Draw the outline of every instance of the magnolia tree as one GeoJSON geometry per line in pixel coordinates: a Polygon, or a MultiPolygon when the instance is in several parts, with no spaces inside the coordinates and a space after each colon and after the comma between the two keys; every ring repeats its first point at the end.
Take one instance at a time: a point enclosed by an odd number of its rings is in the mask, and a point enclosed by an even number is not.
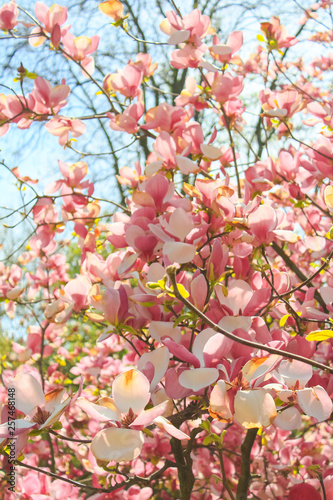
{"type": "Polygon", "coordinates": [[[333,56],[324,52],[332,39],[331,1],[321,0],[304,10],[293,35],[276,17],[263,20],[253,53],[243,56],[243,33],[235,30],[222,39],[204,8],[185,11],[173,1],[160,4],[160,37],[149,40],[149,33],[130,31],[137,21],[129,1],[108,0],[95,7],[99,19],[109,32],[121,32],[143,48],[112,73],[93,62],[99,51],[100,36],[74,36],[66,7],[39,2],[28,12],[13,1],[0,7],[1,44],[27,42],[37,52],[48,47],[56,58],[79,71],[76,82],[66,81],[66,71],[58,76],[58,85],[48,80],[47,74],[29,72],[23,59],[12,89],[3,84],[0,99],[0,132],[2,140],[44,127],[61,154],[69,154],[70,161],[59,161],[59,177],[42,189],[35,180],[4,160],[1,166],[13,175],[23,201],[9,213],[29,222],[30,232],[25,239],[26,249],[3,248],[9,257],[0,264],[0,291],[5,315],[23,331],[21,341],[3,341],[0,432],[2,489],[5,500],[24,499],[195,499],[328,500],[333,498],[332,404],[333,387],[332,320],[333,306],[332,241],[333,185],[333,102],[329,84],[333,67],[333,56]],[[94,142],[95,155],[78,149],[90,125],[90,132],[102,125],[109,135],[146,152],[145,160],[128,162],[123,148],[123,164],[115,174],[121,190],[100,199],[88,174],[97,156],[106,153],[94,142]],[[87,84],[92,98],[100,102],[98,112],[85,115],[69,112],[72,94],[87,84]],[[163,86],[162,73],[181,76],[171,94],[163,86]],[[322,51],[319,56],[305,58],[299,43],[306,41],[322,51]],[[158,68],[160,47],[167,56],[169,68],[158,68]]]}

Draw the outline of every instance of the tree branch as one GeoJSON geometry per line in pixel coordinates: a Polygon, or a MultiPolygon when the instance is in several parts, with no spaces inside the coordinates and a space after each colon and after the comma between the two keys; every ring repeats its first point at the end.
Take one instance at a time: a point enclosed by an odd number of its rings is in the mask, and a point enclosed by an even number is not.
{"type": "Polygon", "coordinates": [[[279,350],[260,343],[243,339],[223,329],[212,321],[203,313],[190,302],[186,299],[182,297],[178,290],[176,279],[176,273],[177,269],[173,266],[169,266],[166,270],[172,284],[173,288],[172,292],[176,297],[179,300],[204,321],[209,326],[216,331],[222,334],[228,338],[238,343],[251,347],[265,351],[271,354],[275,354],[279,356],[300,361],[311,366],[319,368],[329,372],[333,374],[333,367],[330,367],[318,362],[293,353],[279,350]]]}
{"type": "Polygon", "coordinates": [[[248,429],[245,439],[241,447],[241,473],[237,489],[236,500],[247,500],[247,493],[251,477],[251,472],[250,468],[251,464],[251,453],[252,447],[255,441],[256,435],[257,437],[258,428],[248,429]]]}

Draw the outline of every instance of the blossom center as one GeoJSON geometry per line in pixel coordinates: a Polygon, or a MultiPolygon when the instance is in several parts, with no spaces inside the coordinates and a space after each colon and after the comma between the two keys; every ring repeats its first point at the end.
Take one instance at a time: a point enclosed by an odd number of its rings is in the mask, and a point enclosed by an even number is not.
{"type": "Polygon", "coordinates": [[[35,415],[33,416],[32,421],[40,425],[44,424],[51,414],[51,413],[47,411],[42,409],[38,406],[37,406],[35,415]]]}
{"type": "Polygon", "coordinates": [[[133,411],[131,407],[128,412],[121,420],[121,426],[124,427],[129,427],[129,426],[136,418],[137,416],[133,411]]]}

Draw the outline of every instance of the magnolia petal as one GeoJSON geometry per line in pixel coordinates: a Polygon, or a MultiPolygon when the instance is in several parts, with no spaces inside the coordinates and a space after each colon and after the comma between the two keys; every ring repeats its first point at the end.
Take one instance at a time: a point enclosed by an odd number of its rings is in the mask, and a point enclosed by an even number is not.
{"type": "Polygon", "coordinates": [[[316,418],[320,422],[325,420],[330,417],[333,409],[333,405],[331,400],[326,391],[320,386],[317,386],[297,391],[298,404],[305,413],[310,416],[316,418]]]}
{"type": "Polygon", "coordinates": [[[173,339],[176,343],[180,342],[182,336],[181,333],[181,329],[178,327],[174,327],[174,324],[172,322],[156,321],[151,321],[149,329],[149,335],[154,339],[160,343],[162,337],[167,336],[173,339]]]}
{"type": "Polygon", "coordinates": [[[186,370],[179,376],[179,384],[188,389],[191,389],[195,392],[207,387],[216,381],[219,375],[219,371],[215,368],[196,368],[198,369],[186,370]]]}
{"type": "Polygon", "coordinates": [[[114,460],[118,462],[123,461],[130,461],[139,456],[144,442],[144,436],[142,432],[133,429],[119,428],[112,427],[103,430],[98,433],[92,441],[91,446],[91,450],[96,459],[103,462],[107,462],[114,460]]]}
{"type": "Polygon", "coordinates": [[[99,405],[100,404],[93,403],[89,401],[82,397],[77,399],[76,404],[83,410],[91,417],[101,422],[116,421],[121,421],[121,415],[119,411],[114,411],[108,407],[99,405]]]}
{"type": "Polygon", "coordinates": [[[264,114],[270,117],[275,117],[279,118],[281,117],[285,117],[287,114],[288,113],[286,109],[271,109],[266,111],[265,110],[264,114]]]}
{"type": "Polygon", "coordinates": [[[150,399],[150,385],[149,381],[143,373],[136,369],[131,369],[119,375],[115,379],[112,386],[112,396],[117,407],[121,413],[127,413],[131,407],[133,412],[137,414],[141,412],[149,401],[150,399]]]}
{"type": "Polygon", "coordinates": [[[230,409],[230,402],[229,398],[227,394],[227,388],[225,383],[223,380],[219,380],[216,385],[213,389],[211,393],[210,398],[209,412],[212,417],[220,420],[230,422],[234,418],[230,409]]]}
{"type": "Polygon", "coordinates": [[[217,67],[207,61],[206,61],[203,59],[199,64],[198,66],[203,68],[207,70],[208,71],[215,72],[217,69],[217,67]]]}
{"type": "Polygon", "coordinates": [[[150,382],[150,390],[153,391],[164,375],[168,367],[170,355],[169,351],[167,347],[163,346],[142,355],[139,361],[137,366],[139,370],[143,370],[147,362],[152,363],[155,369],[153,378],[150,382]]]}
{"type": "Polygon", "coordinates": [[[242,329],[246,331],[248,331],[251,327],[252,320],[251,317],[247,316],[225,316],[219,321],[218,325],[223,329],[230,333],[237,329],[242,329]]]}
{"type": "Polygon", "coordinates": [[[276,364],[281,358],[277,355],[271,355],[263,357],[255,357],[250,360],[246,363],[242,369],[243,377],[249,382],[255,380],[273,369],[276,364]]]}
{"type": "Polygon", "coordinates": [[[222,151],[218,147],[207,144],[202,144],[201,143],[200,148],[204,156],[210,160],[214,161],[215,160],[219,159],[222,155],[222,151]]]}
{"type": "Polygon", "coordinates": [[[169,258],[170,262],[176,262],[182,264],[190,262],[194,258],[196,250],[194,245],[189,244],[180,242],[166,242],[163,247],[163,254],[169,258]]]}
{"type": "Polygon", "coordinates": [[[158,416],[154,421],[154,422],[158,427],[162,428],[170,435],[178,439],[185,439],[189,441],[190,437],[175,427],[165,418],[161,416],[158,416]]]}
{"type": "Polygon", "coordinates": [[[313,371],[311,366],[296,360],[282,360],[279,366],[278,371],[285,381],[287,386],[292,388],[296,383],[299,379],[300,387],[304,387],[309,380],[311,379],[313,371]]]}
{"type": "Polygon", "coordinates": [[[179,31],[175,31],[169,38],[167,42],[170,45],[177,45],[186,41],[189,39],[190,35],[191,34],[189,30],[177,30],[179,31]]]}
{"type": "Polygon", "coordinates": [[[25,372],[21,372],[10,382],[9,386],[15,388],[15,405],[17,410],[21,411],[26,414],[30,413],[38,406],[44,406],[45,400],[44,393],[42,388],[40,384],[34,376],[25,372]]]}
{"type": "Polygon", "coordinates": [[[331,213],[333,213],[333,186],[331,185],[328,186],[327,185],[324,191],[324,198],[326,205],[331,213]]]}
{"type": "Polygon", "coordinates": [[[204,361],[206,367],[210,367],[215,366],[229,353],[232,347],[234,342],[230,339],[219,333],[216,333],[213,337],[209,339],[204,347],[203,352],[204,361]]]}
{"type": "Polygon", "coordinates": [[[155,160],[157,161],[152,162],[147,165],[145,169],[145,174],[148,176],[146,177],[150,177],[152,176],[160,170],[163,164],[163,162],[159,160],[155,160]]]}
{"type": "Polygon", "coordinates": [[[293,407],[290,407],[278,414],[274,421],[274,425],[284,430],[290,431],[301,428],[302,422],[301,415],[297,408],[293,407]]]}
{"type": "Polygon", "coordinates": [[[288,230],[281,230],[277,229],[273,231],[273,232],[278,239],[282,241],[286,241],[290,243],[295,243],[300,240],[300,236],[295,233],[295,232],[288,230]]]}
{"type": "MultiPolygon", "coordinates": [[[[294,396],[295,395],[294,391],[287,389],[281,389],[277,388],[276,396],[277,394],[277,396],[282,402],[289,403],[295,399],[294,396]]],[[[269,387],[273,384],[269,384],[265,385],[265,389],[269,387]]]]}
{"type": "Polygon", "coordinates": [[[16,419],[18,420],[9,421],[11,422],[15,422],[15,426],[9,427],[9,422],[4,423],[0,425],[0,438],[11,438],[13,435],[13,431],[15,436],[19,435],[27,430],[37,426],[36,422],[31,422],[27,420],[23,419],[16,419]]]}
{"type": "Polygon", "coordinates": [[[204,364],[203,350],[206,344],[209,340],[211,338],[215,336],[216,335],[216,331],[215,331],[211,328],[207,328],[203,330],[195,337],[193,344],[192,351],[192,353],[199,359],[201,367],[205,365],[204,364]]]}
{"type": "Polygon", "coordinates": [[[54,408],[61,403],[63,397],[65,392],[65,388],[59,387],[45,394],[45,404],[44,408],[46,411],[53,412],[54,408]]]}
{"type": "Polygon", "coordinates": [[[154,422],[153,421],[164,413],[168,405],[168,400],[167,400],[154,407],[142,412],[130,425],[129,427],[134,428],[140,427],[144,428],[154,422]]]}
{"type": "Polygon", "coordinates": [[[218,55],[230,55],[232,52],[232,48],[225,44],[217,44],[210,47],[210,50],[214,53],[218,55]]]}
{"type": "Polygon", "coordinates": [[[170,353],[171,353],[179,359],[187,363],[192,364],[195,368],[199,368],[200,367],[200,363],[198,359],[194,356],[194,354],[189,351],[184,345],[180,345],[175,342],[171,339],[167,337],[167,338],[163,339],[163,342],[167,347],[170,353]]]}
{"type": "Polygon", "coordinates": [[[115,21],[117,21],[123,17],[123,7],[122,3],[118,0],[108,0],[110,1],[105,1],[99,4],[99,10],[104,14],[110,17],[115,21]]]}
{"type": "Polygon", "coordinates": [[[69,405],[71,401],[71,397],[69,396],[66,400],[55,407],[53,412],[52,413],[45,422],[45,423],[40,426],[39,429],[41,429],[45,427],[49,427],[51,426],[58,421],[61,416],[69,405]]]}
{"type": "Polygon", "coordinates": [[[235,416],[238,422],[244,427],[248,429],[253,428],[259,428],[268,426],[272,424],[277,415],[275,404],[272,396],[262,389],[249,391],[239,390],[235,397],[234,404],[235,416]]]}
{"type": "Polygon", "coordinates": [[[200,168],[197,163],[196,163],[192,160],[186,157],[180,156],[176,156],[176,163],[180,171],[185,175],[187,175],[191,173],[195,173],[201,170],[200,169],[200,168]]]}

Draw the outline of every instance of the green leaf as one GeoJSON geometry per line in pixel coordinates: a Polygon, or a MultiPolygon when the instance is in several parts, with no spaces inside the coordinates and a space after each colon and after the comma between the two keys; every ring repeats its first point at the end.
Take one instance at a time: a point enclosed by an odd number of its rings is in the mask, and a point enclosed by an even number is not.
{"type": "Polygon", "coordinates": [[[148,301],[146,302],[140,302],[140,305],[146,307],[152,307],[156,304],[155,303],[150,301],[150,302],[148,301]]]}
{"type": "Polygon", "coordinates": [[[210,432],[210,427],[211,425],[209,421],[203,421],[200,425],[200,427],[207,431],[208,432],[210,432]]]}
{"type": "MultiPolygon", "coordinates": [[[[189,297],[189,294],[183,285],[178,283],[177,286],[178,291],[181,296],[181,297],[185,298],[185,299],[189,297]]],[[[174,297],[176,296],[172,293],[168,292],[168,295],[172,297],[174,297]]],[[[171,287],[171,292],[173,292],[173,287],[171,287]]]]}
{"type": "Polygon", "coordinates": [[[333,225],[327,233],[326,236],[327,239],[332,240],[333,240],[333,225]]]}
{"type": "Polygon", "coordinates": [[[289,318],[290,316],[291,318],[291,314],[287,314],[285,315],[280,319],[279,326],[283,328],[284,327],[286,323],[289,318]]]}
{"type": "Polygon", "coordinates": [[[210,445],[211,444],[215,441],[213,437],[210,435],[208,436],[206,436],[203,441],[203,445],[206,446],[210,445]]]}
{"type": "Polygon", "coordinates": [[[154,434],[149,430],[146,428],[142,430],[143,433],[149,437],[154,438],[154,434]]]}
{"type": "Polygon", "coordinates": [[[44,430],[37,430],[39,429],[30,431],[29,435],[30,437],[37,436],[41,435],[43,431],[44,430]]]}
{"type": "Polygon", "coordinates": [[[333,330],[320,330],[312,332],[306,336],[306,340],[311,341],[323,341],[333,337],[333,330]]]}
{"type": "Polygon", "coordinates": [[[189,320],[193,319],[193,315],[190,313],[186,313],[180,316],[174,321],[173,325],[174,327],[178,326],[181,322],[185,320],[189,320]]]}
{"type": "Polygon", "coordinates": [[[153,289],[161,289],[161,287],[158,283],[148,282],[147,285],[148,288],[153,289]]]}
{"type": "Polygon", "coordinates": [[[63,427],[61,423],[61,421],[60,423],[59,421],[55,423],[52,427],[53,430],[61,430],[63,427]]]}
{"type": "Polygon", "coordinates": [[[37,77],[38,76],[34,73],[26,71],[25,76],[30,79],[36,79],[37,77]]]}

